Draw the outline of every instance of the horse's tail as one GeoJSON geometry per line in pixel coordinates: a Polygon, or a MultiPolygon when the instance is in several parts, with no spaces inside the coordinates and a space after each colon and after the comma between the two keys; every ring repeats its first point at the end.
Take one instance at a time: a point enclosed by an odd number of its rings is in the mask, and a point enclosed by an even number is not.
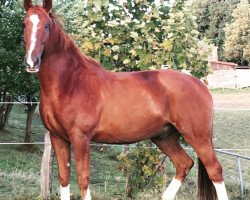
{"type": "Polygon", "coordinates": [[[203,163],[201,161],[199,157],[198,160],[198,164],[199,168],[198,173],[198,198],[201,200],[216,200],[217,198],[216,191],[214,186],[211,180],[209,179],[208,174],[205,168],[203,163]]]}

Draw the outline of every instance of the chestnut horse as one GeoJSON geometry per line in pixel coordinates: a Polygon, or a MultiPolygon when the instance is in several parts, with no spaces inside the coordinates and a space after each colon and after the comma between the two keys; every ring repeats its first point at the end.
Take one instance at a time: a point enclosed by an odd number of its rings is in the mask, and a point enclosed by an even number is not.
{"type": "Polygon", "coordinates": [[[192,146],[199,158],[199,199],[204,200],[211,200],[215,199],[224,200],[228,199],[223,179],[222,169],[216,157],[212,142],[212,130],[213,104],[211,96],[207,88],[197,78],[172,70],[144,71],[140,72],[116,73],[104,70],[98,62],[80,52],[68,35],[57,25],[51,12],[52,0],[44,0],[43,6],[33,6],[32,0],[24,0],[24,6],[27,12],[24,23],[24,38],[26,50],[26,70],[31,73],[37,73],[40,81],[40,112],[44,125],[50,132],[51,141],[56,154],[59,170],[59,176],[61,188],[61,199],[66,200],[70,199],[69,184],[69,172],[70,146],[73,145],[77,169],[78,182],[83,200],[91,200],[89,187],[90,177],[90,142],[114,144],[127,144],[149,139],[170,158],[176,169],[176,175],[162,196],[164,200],[174,199],[176,194],[190,169],[193,165],[193,161],[183,149],[178,140],[181,135],[186,142],[192,146]]]}

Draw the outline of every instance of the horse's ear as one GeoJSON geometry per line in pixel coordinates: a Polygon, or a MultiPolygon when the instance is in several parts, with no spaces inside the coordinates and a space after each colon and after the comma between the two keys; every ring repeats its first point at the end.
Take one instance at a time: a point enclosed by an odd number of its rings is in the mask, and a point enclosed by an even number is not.
{"type": "Polygon", "coordinates": [[[44,7],[46,11],[49,12],[51,10],[52,6],[52,0],[44,0],[43,3],[43,9],[44,7]]]}
{"type": "Polygon", "coordinates": [[[24,4],[23,4],[26,11],[28,11],[32,6],[33,8],[32,0],[24,0],[24,4]]]}

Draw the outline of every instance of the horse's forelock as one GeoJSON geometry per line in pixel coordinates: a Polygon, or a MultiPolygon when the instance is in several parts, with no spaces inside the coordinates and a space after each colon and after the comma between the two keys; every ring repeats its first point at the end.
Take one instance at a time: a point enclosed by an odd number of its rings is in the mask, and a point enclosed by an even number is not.
{"type": "Polygon", "coordinates": [[[51,12],[47,12],[45,8],[44,8],[40,6],[36,5],[32,7],[32,11],[33,9],[32,13],[35,14],[36,10],[48,15],[49,15],[49,16],[53,22],[54,22],[62,28],[64,27],[64,21],[61,16],[50,11],[51,12]]]}

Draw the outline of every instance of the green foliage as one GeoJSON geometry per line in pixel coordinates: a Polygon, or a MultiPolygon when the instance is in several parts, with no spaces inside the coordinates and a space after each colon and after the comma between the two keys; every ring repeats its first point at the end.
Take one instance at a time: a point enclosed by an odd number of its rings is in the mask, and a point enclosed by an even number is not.
{"type": "Polygon", "coordinates": [[[13,6],[14,0],[0,0],[0,15],[1,17],[1,12],[3,7],[9,7],[13,6]]]}
{"type": "Polygon", "coordinates": [[[208,70],[207,66],[208,62],[208,55],[211,51],[211,48],[205,40],[199,40],[199,33],[197,30],[198,27],[195,21],[197,17],[194,17],[190,11],[189,7],[185,6],[185,1],[180,0],[175,3],[170,14],[170,19],[167,20],[167,26],[165,27],[165,31],[167,34],[162,44],[163,48],[165,51],[165,57],[167,61],[167,65],[175,69],[181,70],[185,69],[190,70],[191,74],[195,76],[200,78],[205,76],[208,74],[208,70]]]}
{"type": "Polygon", "coordinates": [[[140,191],[148,189],[147,186],[150,186],[150,188],[161,190],[166,181],[165,170],[163,163],[162,165],[161,151],[156,148],[152,148],[152,144],[148,142],[144,142],[143,143],[139,143],[136,147],[132,148],[128,151],[121,153],[118,157],[120,161],[119,165],[119,169],[123,171],[127,178],[127,187],[126,189],[128,197],[135,197],[140,191]]]}
{"type": "Polygon", "coordinates": [[[66,6],[59,6],[58,12],[63,12],[66,19],[66,29],[72,36],[76,42],[84,52],[102,63],[105,68],[117,71],[126,71],[152,69],[158,69],[166,65],[171,68],[180,70],[185,69],[191,70],[191,73],[199,77],[203,76],[207,74],[207,56],[209,49],[204,41],[199,41],[198,38],[197,26],[189,9],[186,5],[183,0],[178,0],[170,14],[170,8],[163,3],[158,6],[154,4],[154,1],[138,0],[134,0],[123,2],[105,0],[107,1],[90,1],[86,4],[79,2],[72,3],[73,9],[66,6]]]}
{"type": "Polygon", "coordinates": [[[212,41],[214,45],[218,46],[219,59],[224,59],[223,56],[223,47],[225,39],[225,33],[224,29],[226,24],[230,22],[232,18],[232,11],[236,6],[239,2],[241,0],[224,0],[220,1],[212,0],[193,0],[192,3],[192,8],[194,9],[197,20],[198,26],[198,30],[200,33],[202,38],[204,37],[212,41]]]}
{"type": "Polygon", "coordinates": [[[232,22],[226,25],[225,32],[225,38],[226,36],[224,53],[227,60],[234,61],[241,64],[246,64],[250,63],[250,3],[246,0],[241,0],[241,1],[233,11],[232,15],[233,17],[232,22]]]}
{"type": "Polygon", "coordinates": [[[24,69],[23,64],[23,60],[25,53],[25,49],[23,43],[23,39],[22,26],[24,15],[24,10],[21,3],[19,2],[14,4],[12,8],[6,7],[2,7],[2,16],[0,16],[0,78],[0,92],[8,92],[13,97],[17,97],[21,95],[28,96],[37,97],[39,89],[38,82],[35,76],[28,74],[24,69]]]}

